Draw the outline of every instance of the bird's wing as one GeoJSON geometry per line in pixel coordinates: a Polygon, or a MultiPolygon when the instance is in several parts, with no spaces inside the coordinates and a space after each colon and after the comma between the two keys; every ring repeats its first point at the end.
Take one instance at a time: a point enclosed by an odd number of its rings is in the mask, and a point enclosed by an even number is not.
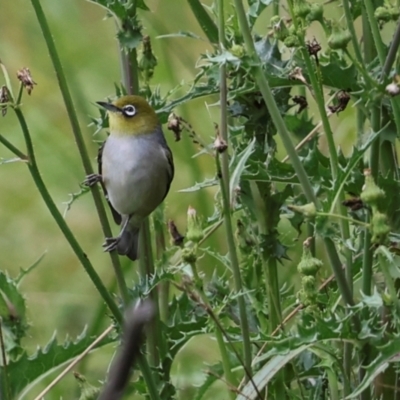
{"type": "MultiPolygon", "coordinates": [[[[112,213],[113,218],[116,224],[120,225],[121,223],[121,216],[113,207],[110,202],[108,198],[107,191],[105,186],[103,180],[101,180],[101,185],[108,203],[112,213]]],[[[98,173],[101,177],[102,175],[102,157],[104,146],[106,142],[107,141],[104,141],[99,148],[97,157],[98,167],[98,173]]]]}
{"type": "Polygon", "coordinates": [[[170,188],[170,186],[174,176],[174,165],[172,153],[169,147],[168,146],[164,148],[164,151],[168,162],[167,179],[167,186],[165,194],[163,200],[164,200],[168,193],[170,188]]]}

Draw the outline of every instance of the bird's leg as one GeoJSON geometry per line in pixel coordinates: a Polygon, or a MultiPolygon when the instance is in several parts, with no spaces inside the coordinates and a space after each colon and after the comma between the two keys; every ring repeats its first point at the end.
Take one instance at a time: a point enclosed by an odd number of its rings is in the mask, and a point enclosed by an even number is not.
{"type": "Polygon", "coordinates": [[[99,174],[92,173],[94,174],[87,175],[85,179],[82,184],[88,187],[91,187],[95,185],[96,183],[101,182],[102,178],[103,177],[99,174]]]}
{"type": "Polygon", "coordinates": [[[121,230],[118,236],[114,238],[113,237],[109,238],[105,238],[105,242],[103,244],[104,251],[109,252],[110,252],[117,249],[118,244],[121,238],[124,233],[126,228],[128,225],[130,218],[131,217],[126,215],[122,217],[123,219],[121,230]]]}

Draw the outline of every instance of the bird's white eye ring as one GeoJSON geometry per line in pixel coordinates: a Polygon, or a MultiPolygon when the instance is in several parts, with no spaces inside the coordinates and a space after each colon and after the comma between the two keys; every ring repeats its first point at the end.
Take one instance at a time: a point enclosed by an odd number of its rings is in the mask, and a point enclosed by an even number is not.
{"type": "Polygon", "coordinates": [[[129,117],[133,117],[136,113],[136,108],[132,105],[127,105],[123,107],[123,112],[125,116],[129,117]]]}

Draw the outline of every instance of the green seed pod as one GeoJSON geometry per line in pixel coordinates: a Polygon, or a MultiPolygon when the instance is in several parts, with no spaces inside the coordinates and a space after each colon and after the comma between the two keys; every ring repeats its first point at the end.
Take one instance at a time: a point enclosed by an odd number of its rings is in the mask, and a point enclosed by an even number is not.
{"type": "Polygon", "coordinates": [[[239,59],[244,57],[246,53],[245,49],[243,46],[236,44],[235,44],[231,47],[230,51],[235,57],[239,58],[239,59]]]}
{"type": "Polygon", "coordinates": [[[274,36],[277,40],[284,41],[289,35],[289,31],[283,19],[278,16],[275,16],[271,18],[271,25],[273,29],[274,35],[274,36]]]}
{"type": "Polygon", "coordinates": [[[310,12],[311,11],[311,7],[309,3],[307,1],[303,0],[295,0],[293,7],[293,11],[294,17],[305,19],[310,12]]]}
{"type": "Polygon", "coordinates": [[[195,249],[191,247],[185,247],[182,251],[181,255],[183,261],[189,264],[195,263],[197,260],[197,255],[195,249]]]}
{"type": "Polygon", "coordinates": [[[351,39],[351,35],[349,31],[347,29],[343,30],[343,29],[337,27],[333,27],[331,35],[328,40],[328,44],[331,49],[336,50],[342,49],[343,50],[346,48],[351,39]]]}
{"type": "Polygon", "coordinates": [[[315,288],[316,280],[314,276],[303,276],[302,279],[302,285],[305,292],[315,293],[315,288]]]}
{"type": "Polygon", "coordinates": [[[316,215],[316,208],[314,203],[310,203],[300,206],[292,205],[288,206],[289,209],[296,212],[303,214],[305,217],[310,218],[314,218],[316,215]]]}
{"type": "Polygon", "coordinates": [[[362,192],[360,196],[361,200],[365,203],[371,206],[377,206],[378,202],[384,198],[385,198],[385,192],[377,186],[373,178],[369,169],[364,170],[365,182],[362,192]]]}
{"type": "Polygon", "coordinates": [[[305,276],[315,276],[320,268],[321,268],[323,264],[322,261],[312,256],[311,252],[310,252],[309,248],[304,246],[303,251],[302,257],[300,262],[298,265],[297,269],[299,273],[305,276]]]}
{"type": "Polygon", "coordinates": [[[377,7],[374,13],[374,18],[381,22],[389,22],[391,19],[391,15],[389,9],[385,7],[379,6],[381,7],[377,7]]]}
{"type": "Polygon", "coordinates": [[[295,35],[288,35],[284,40],[284,45],[289,48],[299,47],[300,45],[300,43],[298,37],[295,35]]]}
{"type": "Polygon", "coordinates": [[[323,22],[323,5],[321,4],[316,3],[312,3],[310,7],[310,11],[308,15],[307,16],[307,21],[309,22],[316,21],[323,22]]]}
{"type": "Polygon", "coordinates": [[[372,242],[378,244],[383,243],[387,237],[390,231],[390,228],[387,222],[387,218],[386,215],[376,210],[373,214],[371,221],[372,235],[372,242]]]}
{"type": "Polygon", "coordinates": [[[190,206],[189,206],[187,214],[187,234],[186,236],[187,240],[197,243],[204,237],[204,234],[201,226],[201,222],[199,218],[195,209],[190,206]]]}

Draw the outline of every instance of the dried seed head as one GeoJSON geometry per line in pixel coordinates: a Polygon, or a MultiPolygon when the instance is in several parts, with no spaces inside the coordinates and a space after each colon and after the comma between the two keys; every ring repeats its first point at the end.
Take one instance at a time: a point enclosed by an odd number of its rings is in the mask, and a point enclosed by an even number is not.
{"type": "Polygon", "coordinates": [[[171,241],[173,245],[181,247],[183,245],[184,237],[179,232],[173,220],[169,220],[168,223],[168,229],[171,239],[171,241]]]}
{"type": "Polygon", "coordinates": [[[213,147],[219,153],[223,153],[228,147],[227,143],[226,142],[222,137],[220,134],[218,124],[214,123],[214,127],[216,132],[216,136],[213,147]]]}
{"type": "Polygon", "coordinates": [[[181,119],[174,113],[173,112],[168,116],[168,121],[167,128],[173,132],[175,137],[175,141],[180,141],[181,139],[181,135],[183,128],[181,123],[181,119]]]}
{"type": "Polygon", "coordinates": [[[3,85],[0,89],[0,104],[4,104],[1,106],[1,110],[2,116],[5,116],[7,112],[7,105],[3,103],[8,103],[10,99],[9,95],[9,91],[7,87],[8,86],[3,85]]]}
{"type": "Polygon", "coordinates": [[[21,81],[22,85],[26,88],[28,95],[30,95],[34,87],[37,83],[33,81],[29,68],[25,67],[20,70],[17,71],[17,78],[21,81]]]}
{"type": "Polygon", "coordinates": [[[302,82],[307,85],[307,82],[302,73],[302,69],[300,67],[296,67],[289,75],[289,78],[294,79],[296,79],[302,82]]]}
{"type": "Polygon", "coordinates": [[[298,114],[302,111],[308,107],[308,103],[305,96],[297,96],[297,95],[292,97],[292,101],[297,105],[299,105],[299,109],[297,110],[297,114],[298,114]]]}

